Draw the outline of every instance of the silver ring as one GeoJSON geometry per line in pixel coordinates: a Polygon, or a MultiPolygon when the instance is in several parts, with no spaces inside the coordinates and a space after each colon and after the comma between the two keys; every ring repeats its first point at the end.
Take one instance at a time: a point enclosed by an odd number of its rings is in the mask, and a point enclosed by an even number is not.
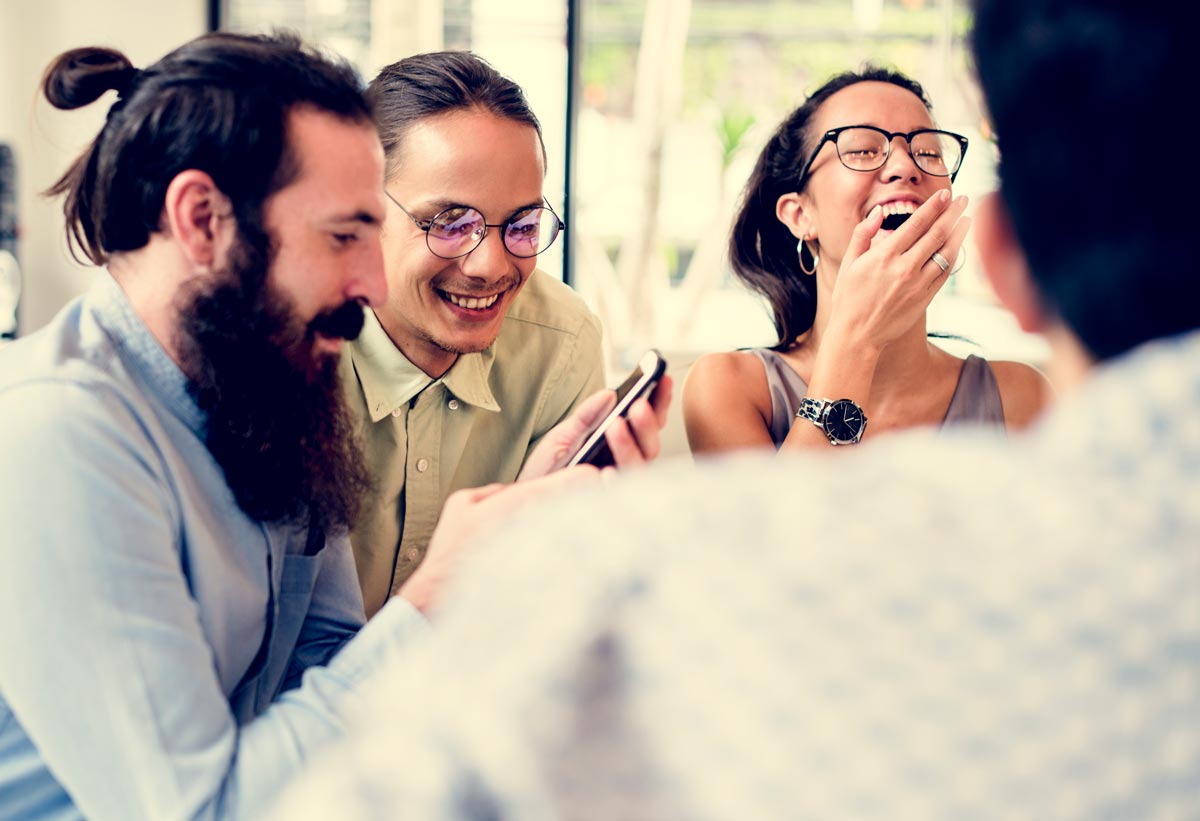
{"type": "Polygon", "coordinates": [[[944,273],[950,270],[951,265],[940,253],[935,251],[930,258],[941,270],[944,273]]]}

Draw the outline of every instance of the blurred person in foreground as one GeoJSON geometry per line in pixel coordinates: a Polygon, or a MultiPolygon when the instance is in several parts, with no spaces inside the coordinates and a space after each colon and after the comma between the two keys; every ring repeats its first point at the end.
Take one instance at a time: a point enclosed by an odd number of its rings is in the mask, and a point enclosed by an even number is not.
{"type": "MultiPolygon", "coordinates": [[[[399,591],[423,561],[447,496],[456,490],[541,476],[562,466],[616,399],[604,386],[600,321],[568,286],[537,268],[538,256],[551,249],[564,225],[542,193],[547,161],[539,122],[519,85],[471,52],[449,51],[410,56],[382,69],[367,90],[384,148],[387,206],[381,233],[389,297],[369,310],[361,336],[345,348],[342,371],[348,404],[363,434],[367,470],[375,481],[351,536],[368,616],[399,591]]],[[[614,462],[622,467],[656,458],[670,398],[669,377],[651,401],[640,401],[606,434],[614,462]]]]}
{"type": "Polygon", "coordinates": [[[44,328],[0,350],[0,442],[5,480],[0,501],[0,818],[164,819],[253,817],[318,749],[344,732],[344,713],[372,672],[422,634],[427,611],[478,521],[491,524],[540,488],[585,477],[585,469],[503,491],[493,486],[452,496],[426,562],[367,628],[347,533],[369,484],[337,377],[342,344],[362,327],[364,307],[383,303],[386,287],[379,235],[385,212],[383,151],[359,77],[347,64],[321,57],[294,38],[213,34],[193,40],[142,71],[112,48],[80,48],[63,53],[47,70],[42,89],[54,107],[73,110],[117,91],[98,136],[51,190],[62,195],[72,246],[107,272],[44,328]]]}
{"type": "Polygon", "coordinates": [[[1027,433],[1006,438],[984,431],[904,433],[840,457],[743,455],[685,470],[655,470],[558,504],[554,517],[524,518],[497,534],[484,561],[444,603],[444,622],[419,663],[393,670],[363,718],[369,730],[322,761],[282,810],[360,819],[407,815],[424,818],[1065,818],[1200,817],[1200,309],[1192,191],[1177,171],[1188,155],[1156,150],[1163,139],[1178,147],[1179,113],[1193,94],[1194,36],[1187,7],[1120,0],[977,0],[971,46],[1001,152],[998,193],[982,204],[974,225],[979,254],[999,296],[1027,330],[1044,332],[1052,345],[1052,378],[1065,394],[1027,433]]]}
{"type": "Polygon", "coordinates": [[[854,444],[885,432],[919,426],[991,425],[1012,430],[1026,426],[1044,406],[1049,393],[1045,378],[1025,363],[955,357],[928,337],[925,310],[953,272],[971,221],[963,215],[967,197],[951,198],[951,185],[966,155],[967,138],[938,128],[923,87],[898,71],[870,66],[841,73],[824,83],[781,123],[761,152],[742,199],[730,240],[730,260],[737,279],[766,298],[779,338],[771,347],[707,354],[690,369],[684,392],[684,413],[690,447],[695,454],[769,445],[781,451],[854,444]]]}

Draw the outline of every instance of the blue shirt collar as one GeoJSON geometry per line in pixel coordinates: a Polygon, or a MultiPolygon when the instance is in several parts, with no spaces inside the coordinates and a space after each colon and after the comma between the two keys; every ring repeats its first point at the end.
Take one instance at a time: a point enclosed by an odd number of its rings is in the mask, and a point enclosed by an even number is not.
{"type": "Polygon", "coordinates": [[[97,322],[108,334],[116,347],[120,349],[131,371],[146,384],[166,407],[198,435],[203,435],[207,417],[189,393],[187,377],[154,336],[133,307],[120,285],[109,275],[90,292],[88,299],[97,322]]]}

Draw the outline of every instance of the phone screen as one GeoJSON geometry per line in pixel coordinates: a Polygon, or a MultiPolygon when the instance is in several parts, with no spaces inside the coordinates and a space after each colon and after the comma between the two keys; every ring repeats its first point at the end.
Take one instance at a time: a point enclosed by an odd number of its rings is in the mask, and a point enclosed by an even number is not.
{"type": "Polygon", "coordinates": [[[666,362],[656,350],[651,350],[642,356],[637,367],[615,390],[617,394],[617,400],[613,409],[589,435],[580,449],[567,465],[588,464],[603,467],[615,464],[604,434],[615,419],[624,417],[634,402],[652,392],[666,371],[666,362]]]}

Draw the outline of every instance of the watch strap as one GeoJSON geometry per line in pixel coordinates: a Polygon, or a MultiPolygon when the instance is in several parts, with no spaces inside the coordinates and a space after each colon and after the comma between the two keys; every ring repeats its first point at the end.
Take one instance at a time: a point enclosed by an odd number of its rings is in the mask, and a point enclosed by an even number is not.
{"type": "Polygon", "coordinates": [[[801,398],[799,407],[796,414],[797,418],[806,419],[819,428],[824,429],[823,418],[823,414],[825,410],[832,402],[827,399],[815,399],[808,396],[801,398]]]}

